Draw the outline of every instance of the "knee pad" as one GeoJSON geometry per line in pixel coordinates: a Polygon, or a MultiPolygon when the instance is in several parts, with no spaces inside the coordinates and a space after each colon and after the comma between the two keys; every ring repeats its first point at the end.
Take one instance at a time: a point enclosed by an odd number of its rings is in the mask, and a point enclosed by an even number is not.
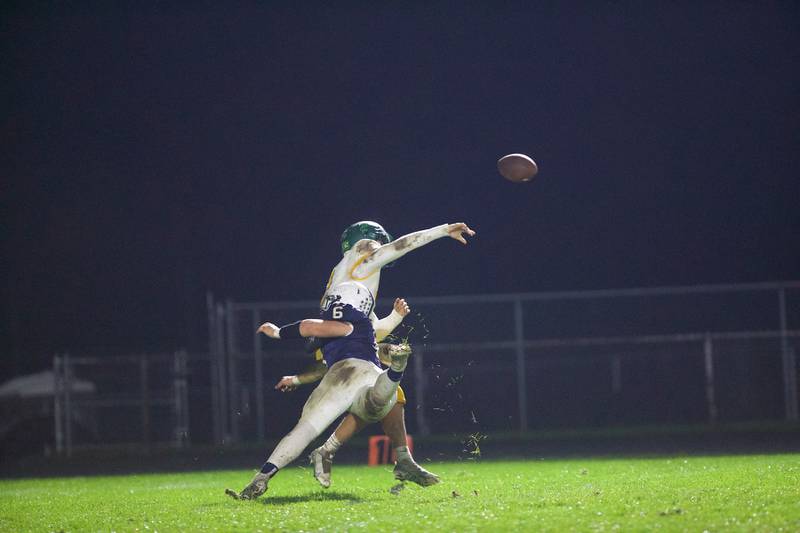
{"type": "Polygon", "coordinates": [[[397,402],[397,395],[394,393],[386,404],[377,404],[370,393],[371,387],[363,387],[358,393],[355,400],[351,406],[349,411],[363,420],[370,423],[377,422],[383,419],[389,412],[397,402]]]}

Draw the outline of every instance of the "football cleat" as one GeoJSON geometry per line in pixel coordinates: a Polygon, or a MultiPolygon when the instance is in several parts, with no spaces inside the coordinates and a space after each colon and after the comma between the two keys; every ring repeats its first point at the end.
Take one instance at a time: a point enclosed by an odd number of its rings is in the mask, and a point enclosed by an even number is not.
{"type": "Polygon", "coordinates": [[[334,455],[326,451],[323,447],[319,447],[311,452],[309,457],[310,463],[313,467],[313,473],[315,478],[323,488],[329,488],[331,485],[331,480],[332,460],[334,455]]]}
{"type": "Polygon", "coordinates": [[[394,470],[394,478],[401,481],[409,481],[417,484],[423,487],[431,486],[440,482],[440,477],[424,469],[414,461],[410,459],[397,460],[394,470]]]}
{"type": "Polygon", "coordinates": [[[390,368],[395,371],[399,372],[403,372],[406,367],[408,359],[412,352],[410,345],[406,343],[395,345],[387,345],[388,354],[391,361],[390,368]]]}
{"type": "Polygon", "coordinates": [[[238,495],[233,491],[229,489],[226,489],[226,494],[240,500],[253,500],[264,494],[267,490],[267,485],[270,478],[270,475],[258,472],[251,481],[238,495]]]}

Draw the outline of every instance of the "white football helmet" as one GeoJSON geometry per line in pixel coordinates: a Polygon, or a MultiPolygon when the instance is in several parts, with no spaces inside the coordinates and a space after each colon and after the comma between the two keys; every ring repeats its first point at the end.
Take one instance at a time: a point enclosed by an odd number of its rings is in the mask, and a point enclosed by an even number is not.
{"type": "Polygon", "coordinates": [[[371,315],[375,304],[374,297],[364,284],[354,281],[347,281],[330,288],[326,293],[322,303],[322,309],[327,310],[335,303],[349,304],[354,308],[362,312],[368,317],[371,315]]]}

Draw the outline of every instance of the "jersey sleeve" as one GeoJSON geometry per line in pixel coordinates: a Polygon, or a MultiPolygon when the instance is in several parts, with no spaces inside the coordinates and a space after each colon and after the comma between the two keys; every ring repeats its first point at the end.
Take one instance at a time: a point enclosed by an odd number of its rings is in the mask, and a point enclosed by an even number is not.
{"type": "Polygon", "coordinates": [[[381,246],[354,268],[351,274],[357,278],[363,278],[367,277],[377,270],[390,263],[395,261],[409,252],[442,237],[448,236],[447,229],[449,224],[445,224],[431,228],[411,233],[399,238],[392,242],[381,246]]]}
{"type": "Polygon", "coordinates": [[[400,324],[403,320],[403,317],[393,309],[391,313],[382,319],[377,319],[377,317],[371,318],[374,329],[376,333],[376,340],[380,342],[394,331],[400,324]]]}

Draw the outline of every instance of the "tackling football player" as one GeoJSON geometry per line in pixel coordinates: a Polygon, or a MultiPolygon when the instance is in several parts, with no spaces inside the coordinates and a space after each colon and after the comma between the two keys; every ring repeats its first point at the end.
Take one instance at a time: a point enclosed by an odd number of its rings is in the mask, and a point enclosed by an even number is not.
{"type": "MultiPolygon", "coordinates": [[[[384,432],[390,439],[397,458],[393,474],[397,480],[410,481],[425,487],[438,483],[440,479],[437,475],[421,467],[414,459],[407,445],[407,436],[405,424],[405,409],[406,399],[403,389],[399,385],[397,395],[397,402],[381,422],[384,432]]],[[[369,424],[349,412],[324,444],[313,451],[310,456],[311,463],[314,467],[314,478],[325,488],[330,487],[333,458],[338,449],[354,435],[369,424]]],[[[295,390],[299,385],[313,383],[322,378],[327,370],[324,363],[319,362],[300,375],[285,376],[276,384],[275,388],[284,392],[295,390]]],[[[410,312],[410,308],[404,299],[397,298],[394,303],[392,312],[393,318],[392,323],[403,320],[410,312]]],[[[389,366],[390,362],[386,357],[386,345],[379,345],[378,357],[383,365],[389,366]]],[[[378,343],[392,332],[384,330],[376,330],[376,339],[378,343]]]]}
{"type": "Polygon", "coordinates": [[[388,370],[381,371],[375,341],[375,332],[369,317],[374,307],[374,299],[365,286],[357,282],[345,282],[330,289],[325,298],[320,315],[321,319],[306,319],[280,327],[267,321],[257,330],[274,339],[300,338],[313,336],[322,339],[322,351],[328,371],[306,401],[299,422],[278,444],[261,469],[240,493],[226,489],[227,494],[237,499],[254,499],[266,492],[269,480],[279,469],[290,463],[326,428],[337,418],[348,410],[366,422],[375,422],[385,417],[396,401],[396,391],[411,352],[409,345],[391,346],[387,348],[391,364],[388,370]]]}

